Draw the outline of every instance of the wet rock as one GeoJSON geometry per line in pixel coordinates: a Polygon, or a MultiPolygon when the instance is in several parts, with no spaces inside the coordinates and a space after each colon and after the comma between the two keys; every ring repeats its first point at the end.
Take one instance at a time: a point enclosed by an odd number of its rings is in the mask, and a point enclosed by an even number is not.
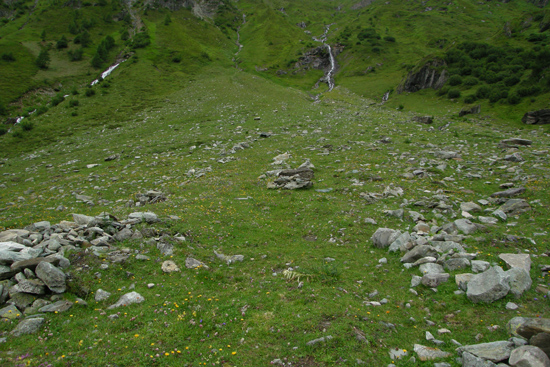
{"type": "Polygon", "coordinates": [[[143,296],[142,296],[138,293],[134,291],[126,294],[121,297],[120,298],[116,303],[108,307],[108,309],[112,309],[117,308],[123,306],[127,306],[131,304],[141,303],[145,300],[143,296]]]}
{"type": "Polygon", "coordinates": [[[515,367],[550,367],[550,360],[548,356],[539,348],[535,346],[527,345],[526,346],[522,346],[512,351],[510,357],[509,362],[510,366],[515,367]]]}
{"type": "Polygon", "coordinates": [[[39,279],[43,281],[46,286],[54,293],[64,293],[66,290],[66,277],[64,273],[59,269],[54,266],[48,262],[42,262],[36,266],[36,275],[39,279]]]}
{"type": "Polygon", "coordinates": [[[37,332],[42,326],[45,322],[45,318],[36,317],[28,318],[21,321],[14,330],[12,330],[10,334],[17,337],[27,334],[31,334],[37,332]]]}
{"type": "Polygon", "coordinates": [[[482,273],[474,275],[468,283],[467,294],[468,299],[475,303],[490,303],[504,297],[510,289],[508,282],[503,270],[500,267],[496,266],[482,273]]]}

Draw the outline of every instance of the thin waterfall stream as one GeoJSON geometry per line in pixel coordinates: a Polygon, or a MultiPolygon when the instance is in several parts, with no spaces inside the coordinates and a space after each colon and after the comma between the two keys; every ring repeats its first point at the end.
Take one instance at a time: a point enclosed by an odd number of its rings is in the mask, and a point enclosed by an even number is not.
{"type": "Polygon", "coordinates": [[[325,30],[323,34],[320,38],[313,37],[313,40],[323,43],[326,47],[329,53],[330,67],[329,71],[325,74],[324,78],[327,83],[329,88],[329,92],[332,91],[335,85],[333,77],[336,69],[336,64],[332,48],[328,43],[326,43],[328,35],[330,28],[334,23],[325,26],[325,30]]]}

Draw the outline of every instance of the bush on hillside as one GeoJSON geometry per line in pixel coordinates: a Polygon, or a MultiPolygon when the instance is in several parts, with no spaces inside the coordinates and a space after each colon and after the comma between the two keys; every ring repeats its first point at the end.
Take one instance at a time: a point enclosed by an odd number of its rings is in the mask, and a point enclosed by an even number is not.
{"type": "Polygon", "coordinates": [[[453,86],[457,86],[461,84],[462,84],[462,79],[460,75],[454,75],[450,77],[448,81],[449,85],[453,86]]]}
{"type": "Polygon", "coordinates": [[[454,99],[459,98],[461,94],[460,90],[456,89],[453,88],[448,91],[447,96],[450,99],[454,99]]]}

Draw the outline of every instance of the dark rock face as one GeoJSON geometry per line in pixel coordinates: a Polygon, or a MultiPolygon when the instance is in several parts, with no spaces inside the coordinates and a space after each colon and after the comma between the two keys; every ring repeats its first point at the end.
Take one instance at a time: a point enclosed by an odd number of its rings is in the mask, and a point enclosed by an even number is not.
{"type": "Polygon", "coordinates": [[[460,111],[459,113],[459,117],[461,117],[470,114],[479,114],[481,111],[481,106],[479,105],[475,105],[477,106],[474,106],[469,109],[465,108],[460,111]]]}
{"type": "Polygon", "coordinates": [[[541,109],[543,110],[532,111],[528,112],[523,116],[522,121],[524,124],[535,125],[550,124],[550,109],[541,109]]]}
{"type": "Polygon", "coordinates": [[[530,0],[530,2],[534,4],[536,6],[540,8],[542,8],[549,4],[549,0],[530,0]]]}
{"type": "Polygon", "coordinates": [[[444,85],[448,78],[446,70],[445,71],[446,63],[442,60],[436,60],[438,59],[427,62],[419,69],[410,72],[404,82],[403,81],[397,90],[398,93],[407,92],[415,92],[419,90],[428,88],[439,89],[444,85]]]}

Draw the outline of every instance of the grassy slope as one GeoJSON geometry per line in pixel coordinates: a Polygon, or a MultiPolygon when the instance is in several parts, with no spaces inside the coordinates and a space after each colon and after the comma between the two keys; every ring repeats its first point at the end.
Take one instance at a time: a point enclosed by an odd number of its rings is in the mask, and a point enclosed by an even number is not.
{"type": "MultiPolygon", "coordinates": [[[[402,271],[398,256],[371,247],[369,238],[378,226],[405,230],[415,224],[387,216],[382,210],[398,208],[407,198],[406,210],[418,210],[429,219],[444,224],[432,211],[411,205],[441,190],[455,202],[483,199],[514,177],[500,162],[487,171],[485,158],[505,155],[496,144],[503,138],[518,135],[535,140],[534,148],[522,149],[528,164],[518,165],[528,190],[524,197],[533,204],[534,212],[510,219],[517,226],[500,225],[465,242],[483,260],[494,261],[499,252],[529,251],[538,255],[548,250],[549,236],[533,236],[546,230],[548,222],[548,172],[530,163],[539,158],[533,151],[549,150],[548,127],[525,127],[504,118],[497,125],[492,117],[455,118],[460,105],[438,99],[429,92],[397,97],[385,109],[360,96],[365,87],[349,82],[351,91],[341,86],[314,103],[303,91],[274,83],[253,72],[239,71],[227,66],[236,47],[210,24],[184,22],[191,15],[183,9],[167,27],[163,25],[164,13],[151,12],[143,18],[155,42],[118,67],[106,81],[94,88],[96,95],[85,97],[86,85],[94,75],[73,81],[80,92],[40,116],[31,118],[35,127],[21,137],[1,136],[0,183],[5,185],[0,194],[0,228],[19,228],[39,220],[71,220],[70,212],[92,215],[107,211],[121,218],[134,210],[124,204],[144,190],[158,189],[170,195],[168,201],[143,208],[158,213],[164,221],[156,226],[161,232],[186,234],[188,242],[177,245],[173,260],[182,267],[187,255],[206,261],[210,268],[167,275],[161,272],[158,260],[164,260],[156,248],[141,241],[128,241],[119,245],[152,257],[145,264],[132,257],[127,263],[100,270],[103,261],[82,253],[72,257],[75,292],[94,292],[101,288],[114,293],[113,299],[126,292],[132,283],[147,301],[121,310],[118,319],[107,319],[106,303],[96,303],[88,293],[89,307],[73,307],[67,314],[47,315],[48,323],[42,332],[0,345],[1,364],[14,365],[27,352],[29,364],[88,365],[92,355],[96,364],[175,366],[189,364],[264,365],[276,358],[286,358],[295,365],[331,365],[362,360],[373,366],[389,364],[388,349],[394,347],[410,350],[415,342],[424,343],[426,329],[436,335],[439,326],[453,330],[451,335],[436,336],[447,343],[443,348],[452,352],[451,337],[463,343],[476,343],[475,335],[482,333],[481,342],[508,338],[503,324],[518,313],[504,310],[507,301],[521,303],[520,315],[548,315],[550,307],[532,288],[519,302],[510,296],[491,305],[472,305],[466,298],[453,295],[456,286],[451,282],[440,286],[437,293],[421,287],[417,298],[407,290],[413,270],[402,271]],[[332,188],[331,193],[270,191],[258,176],[271,169],[272,157],[287,151],[292,154],[290,164],[293,168],[309,157],[316,167],[315,188],[332,188]],[[465,161],[451,161],[444,172],[430,167],[431,178],[405,180],[399,175],[423,161],[431,167],[428,143],[460,149],[465,161]],[[404,198],[387,199],[368,206],[358,193],[381,192],[391,182],[404,188],[404,198]],[[419,111],[437,117],[434,127],[410,123],[409,104],[419,111]],[[236,161],[220,164],[221,151],[246,140],[252,147],[234,154],[236,161]],[[226,254],[243,254],[247,261],[228,266],[212,257],[214,248],[226,254]],[[282,279],[281,271],[290,267],[313,276],[304,278],[304,286],[282,279]],[[363,302],[375,289],[390,302],[379,308],[366,307],[363,302]],[[74,200],[76,192],[109,202],[91,207],[74,200]],[[329,334],[335,338],[328,345],[306,346],[305,342],[329,334]],[[201,43],[174,36],[174,29],[187,34],[201,33],[201,43]],[[511,243],[502,241],[508,234],[536,239],[537,247],[527,240],[511,243]],[[187,172],[209,167],[213,171],[198,179],[187,172]],[[180,52],[193,56],[174,64],[169,57],[180,52]],[[483,173],[483,180],[469,180],[465,175],[471,171],[483,173]],[[274,135],[266,140],[257,138],[258,131],[271,131],[274,135]],[[354,328],[365,332],[367,342],[358,340],[354,328]],[[393,110],[398,102],[407,105],[404,113],[393,110]],[[426,328],[424,318],[437,322],[437,327],[426,328]],[[381,257],[388,257],[388,265],[376,268],[381,257]],[[378,143],[385,135],[392,137],[392,144],[378,143]],[[120,154],[119,160],[103,162],[111,154],[120,154]],[[377,227],[364,223],[366,217],[375,218],[377,227]],[[79,100],[78,107],[69,107],[70,100],[79,100]],[[90,170],[85,166],[94,162],[101,165],[90,170]],[[329,155],[324,154],[327,144],[333,145],[329,155]],[[335,263],[324,263],[326,257],[336,258],[335,263]],[[442,186],[443,177],[455,178],[442,186]],[[501,326],[494,332],[486,328],[493,325],[501,326]],[[205,51],[212,61],[200,57],[205,51]]],[[[548,284],[546,276],[535,271],[547,258],[534,257],[533,281],[548,284]]],[[[286,7],[290,25],[302,16],[283,2],[286,7]]],[[[16,322],[1,323],[0,332],[12,330],[16,322]]],[[[279,23],[285,18],[266,10],[279,23]]],[[[388,88],[381,80],[372,90],[388,88]]],[[[504,110],[513,117],[520,109],[504,110]]],[[[400,366],[413,365],[406,361],[395,361],[400,366]]],[[[323,26],[312,25],[317,35],[323,26]]]]}
{"type": "MultiPolygon", "coordinates": [[[[402,186],[410,203],[442,188],[454,201],[478,200],[497,190],[500,179],[509,180],[505,168],[495,168],[494,175],[481,180],[469,180],[455,170],[469,161],[479,162],[468,166],[477,171],[480,158],[492,156],[499,139],[518,134],[516,127],[496,126],[485,120],[454,119],[450,129],[438,130],[452,117],[439,116],[434,129],[409,123],[412,114],[365,106],[371,102],[341,88],[314,104],[304,93],[234,69],[208,68],[202,73],[176,81],[161,77],[143,56],[137,64],[123,63],[110,80],[109,94],[80,99],[78,123],[68,114],[67,101],[34,120],[37,127],[25,136],[31,142],[49,123],[61,132],[72,126],[72,134],[27,153],[10,155],[0,168],[6,188],[2,190],[0,220],[5,227],[21,227],[37,220],[70,220],[70,213],[98,214],[107,211],[122,219],[135,208],[125,208],[125,202],[144,190],[158,189],[170,195],[168,201],[143,208],[154,211],[164,219],[156,228],[169,234],[186,234],[188,241],[177,246],[172,259],[181,266],[188,255],[206,261],[212,270],[185,271],[172,275],[162,274],[157,258],[164,260],[155,247],[131,240],[119,245],[150,256],[152,260],[144,263],[132,257],[126,263],[99,270],[101,261],[83,253],[72,258],[76,292],[95,292],[99,287],[114,293],[113,299],[126,292],[131,283],[146,299],[145,303],[120,310],[119,319],[108,319],[107,303],[96,303],[88,293],[89,307],[73,307],[68,313],[47,316],[48,324],[42,332],[0,345],[2,363],[16,363],[14,358],[29,352],[31,364],[86,365],[91,354],[98,364],[153,365],[166,366],[217,363],[232,365],[263,365],[276,358],[287,358],[296,365],[333,365],[341,359],[361,359],[372,365],[389,364],[388,348],[397,347],[412,350],[413,342],[423,343],[425,329],[435,334],[438,327],[450,328],[453,334],[440,336],[449,346],[451,338],[471,344],[478,333],[484,334],[481,342],[507,338],[503,323],[517,313],[503,310],[510,297],[487,306],[473,306],[463,297],[453,296],[453,282],[440,286],[437,293],[419,287],[420,297],[412,296],[407,289],[413,271],[402,271],[397,256],[371,247],[368,239],[378,226],[404,229],[413,224],[384,215],[382,210],[398,208],[404,198],[387,199],[370,206],[359,196],[360,192],[381,192],[390,182],[402,186]],[[297,166],[309,157],[316,166],[315,188],[333,188],[328,195],[311,190],[291,192],[267,190],[259,175],[271,169],[271,157],[288,150],[292,155],[290,166],[297,166]],[[464,162],[450,161],[446,171],[431,170],[432,178],[407,181],[398,176],[410,165],[408,158],[432,157],[424,152],[428,141],[442,147],[461,145],[464,162]],[[235,162],[217,164],[221,151],[246,140],[252,147],[234,154],[235,162]],[[247,261],[228,266],[213,259],[213,249],[226,254],[243,254],[247,261]],[[296,281],[284,281],[281,271],[291,266],[308,275],[299,289],[296,281]],[[362,304],[375,289],[390,302],[377,309],[362,304]],[[91,207],[75,201],[74,192],[111,202],[91,207]],[[329,334],[335,339],[325,346],[306,347],[305,342],[329,334]],[[158,95],[125,106],[115,95],[137,96],[158,95]],[[186,173],[191,169],[199,170],[211,166],[213,171],[198,179],[186,173]],[[270,131],[275,134],[266,140],[257,138],[258,131],[270,131]],[[365,333],[368,343],[356,339],[354,328],[365,333]],[[436,182],[447,176],[456,178],[445,187],[436,182]],[[438,326],[426,329],[423,317],[436,321],[438,326]],[[383,136],[392,136],[392,145],[377,143],[383,136]],[[334,147],[330,155],[321,155],[327,142],[334,147]],[[388,257],[389,265],[376,267],[380,257],[388,257]],[[367,216],[377,220],[377,227],[362,222],[367,216]],[[103,162],[105,156],[120,154],[117,161],[103,162]],[[410,152],[403,161],[390,154],[410,152]],[[490,333],[485,326],[500,325],[500,329],[490,333]],[[92,128],[76,128],[84,123],[97,124],[92,128]],[[384,325],[388,322],[397,325],[396,332],[384,325]],[[337,259],[334,263],[324,263],[325,256],[337,259]],[[94,162],[101,165],[90,170],[85,166],[94,162]],[[352,186],[355,179],[363,182],[363,186],[352,186]],[[368,179],[380,175],[382,182],[368,179]],[[85,262],[90,269],[78,269],[85,262]],[[164,84],[165,92],[155,89],[164,84]],[[103,115],[95,112],[102,105],[103,115]],[[146,283],[157,284],[149,290],[146,283]]],[[[529,174],[527,200],[540,200],[533,213],[519,216],[516,227],[499,226],[466,241],[470,251],[478,251],[480,259],[492,261],[499,252],[529,249],[534,255],[548,250],[548,236],[536,237],[537,249],[524,240],[511,246],[500,241],[508,234],[528,237],[546,228],[547,179],[533,166],[524,164],[525,175],[529,174]]],[[[532,289],[521,300],[521,315],[547,314],[550,308],[532,289]]],[[[535,150],[548,149],[548,129],[527,127],[520,136],[537,134],[535,150]]],[[[22,148],[15,139],[2,137],[5,148],[14,153],[22,148]]],[[[430,220],[435,218],[431,211],[407,204],[407,210],[419,210],[430,220]]],[[[0,324],[1,331],[12,330],[14,322],[0,324]]],[[[523,154],[531,160],[537,158],[528,151],[523,154]]],[[[533,269],[545,258],[537,257],[533,269]]]]}

